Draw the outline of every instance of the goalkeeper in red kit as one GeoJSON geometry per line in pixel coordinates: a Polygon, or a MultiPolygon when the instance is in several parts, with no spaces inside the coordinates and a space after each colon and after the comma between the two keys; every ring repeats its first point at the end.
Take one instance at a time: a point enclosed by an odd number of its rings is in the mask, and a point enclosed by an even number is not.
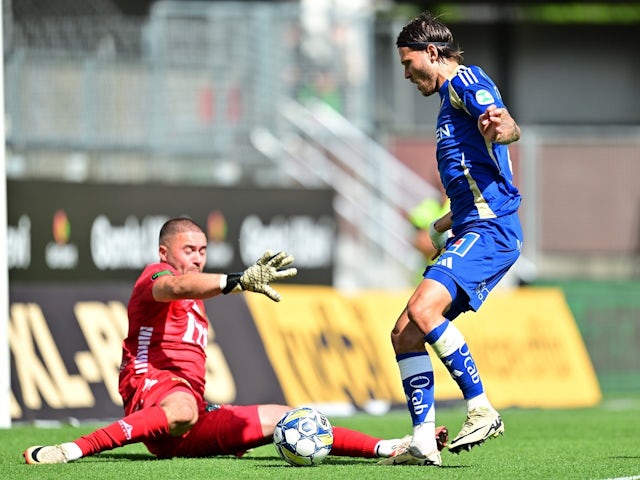
{"type": "MultiPolygon", "coordinates": [[[[244,291],[261,293],[278,302],[281,295],[270,286],[270,282],[293,277],[298,271],[290,265],[294,258],[282,251],[274,255],[268,251],[254,264],[242,272],[230,274],[205,273],[207,238],[201,228],[189,218],[175,218],[166,222],[161,229],[159,239],[159,262],[148,265],[136,281],[128,306],[129,330],[123,344],[123,353],[120,371],[119,391],[123,400],[125,416],[115,422],[72,441],[52,446],[31,446],[24,453],[26,464],[45,464],[64,463],[140,441],[158,458],[241,455],[249,449],[270,443],[276,423],[291,406],[267,404],[241,406],[233,405],[211,405],[204,400],[205,382],[205,349],[207,342],[208,323],[203,300],[223,294],[244,291]]],[[[335,425],[332,455],[372,458],[392,456],[404,450],[410,438],[385,440],[335,425]]],[[[442,426],[436,433],[441,449],[446,445],[448,431],[442,426]]]]}

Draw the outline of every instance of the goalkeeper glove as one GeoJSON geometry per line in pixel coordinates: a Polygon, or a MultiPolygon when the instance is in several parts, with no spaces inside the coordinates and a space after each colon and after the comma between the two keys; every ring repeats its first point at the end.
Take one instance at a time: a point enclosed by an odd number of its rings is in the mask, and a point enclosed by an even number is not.
{"type": "Polygon", "coordinates": [[[448,230],[444,232],[440,232],[435,229],[435,225],[436,221],[433,221],[429,226],[429,234],[434,247],[439,251],[444,248],[449,237],[448,230]]]}
{"type": "Polygon", "coordinates": [[[222,294],[227,294],[232,292],[245,290],[264,294],[274,301],[279,302],[282,296],[268,284],[275,280],[279,280],[294,277],[297,273],[297,268],[283,268],[292,263],[294,258],[286,253],[281,251],[274,255],[271,251],[267,250],[257,262],[242,272],[227,274],[226,283],[222,290],[222,294]]]}

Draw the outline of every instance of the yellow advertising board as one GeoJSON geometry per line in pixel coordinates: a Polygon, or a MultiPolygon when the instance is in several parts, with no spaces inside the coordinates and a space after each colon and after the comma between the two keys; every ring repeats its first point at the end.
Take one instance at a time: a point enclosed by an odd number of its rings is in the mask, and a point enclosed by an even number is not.
{"type": "Polygon", "coordinates": [[[372,327],[367,317],[361,314],[352,299],[339,294],[330,287],[278,287],[284,298],[283,302],[275,303],[261,296],[247,295],[247,301],[273,368],[279,380],[287,403],[294,405],[309,403],[353,403],[361,407],[371,400],[404,401],[404,394],[398,390],[398,380],[391,347],[382,342],[374,342],[371,338],[379,338],[379,326],[372,327]]]}
{"type": "MultiPolygon", "coordinates": [[[[349,295],[328,287],[298,286],[278,286],[284,301],[275,303],[256,295],[245,296],[267,353],[289,404],[349,402],[363,409],[371,400],[402,404],[405,400],[389,336],[396,319],[412,292],[367,291],[349,295]]],[[[495,291],[479,311],[467,313],[455,320],[456,324],[466,337],[490,399],[497,408],[513,406],[551,408],[580,407],[598,404],[601,393],[591,361],[561,290],[552,288],[522,288],[495,291]]],[[[460,391],[441,363],[434,358],[437,400],[461,399],[460,391]]]]}

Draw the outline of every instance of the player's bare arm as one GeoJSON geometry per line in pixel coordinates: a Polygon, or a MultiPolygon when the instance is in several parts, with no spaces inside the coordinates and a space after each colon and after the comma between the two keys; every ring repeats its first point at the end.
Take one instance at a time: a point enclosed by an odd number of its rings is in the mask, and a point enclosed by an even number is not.
{"type": "Polygon", "coordinates": [[[445,232],[452,228],[452,215],[451,210],[444,215],[438,219],[434,223],[434,228],[439,232],[445,232]]]}
{"type": "Polygon", "coordinates": [[[213,297],[222,293],[221,281],[226,275],[215,273],[192,273],[178,276],[168,275],[160,276],[154,283],[153,288],[153,296],[156,301],[165,302],[181,299],[204,299],[213,297]]]}
{"type": "Polygon", "coordinates": [[[519,127],[506,108],[490,105],[478,119],[478,128],[485,139],[493,143],[502,144],[509,144],[519,140],[521,132],[519,127]]]}
{"type": "Polygon", "coordinates": [[[263,294],[275,301],[280,301],[281,295],[270,286],[270,282],[291,278],[297,274],[297,269],[293,267],[286,268],[294,261],[294,257],[284,252],[273,253],[267,250],[255,264],[240,272],[223,274],[207,273],[192,273],[176,276],[167,275],[159,277],[155,282],[153,288],[154,299],[158,301],[170,301],[180,299],[204,299],[213,297],[221,293],[226,294],[234,292],[249,291],[263,294]]]}

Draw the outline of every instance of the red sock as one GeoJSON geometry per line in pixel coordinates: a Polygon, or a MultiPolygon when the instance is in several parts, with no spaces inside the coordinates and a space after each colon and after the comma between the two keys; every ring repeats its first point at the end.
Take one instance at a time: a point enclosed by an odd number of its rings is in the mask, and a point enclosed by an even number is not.
{"type": "Polygon", "coordinates": [[[342,427],[333,426],[334,443],[331,451],[331,455],[371,458],[377,457],[375,449],[380,439],[360,432],[342,427]]]}
{"type": "Polygon", "coordinates": [[[161,407],[156,405],[133,413],[103,428],[97,430],[74,441],[80,448],[84,456],[91,455],[118,447],[163,435],[168,435],[169,427],[166,415],[161,407]]]}

